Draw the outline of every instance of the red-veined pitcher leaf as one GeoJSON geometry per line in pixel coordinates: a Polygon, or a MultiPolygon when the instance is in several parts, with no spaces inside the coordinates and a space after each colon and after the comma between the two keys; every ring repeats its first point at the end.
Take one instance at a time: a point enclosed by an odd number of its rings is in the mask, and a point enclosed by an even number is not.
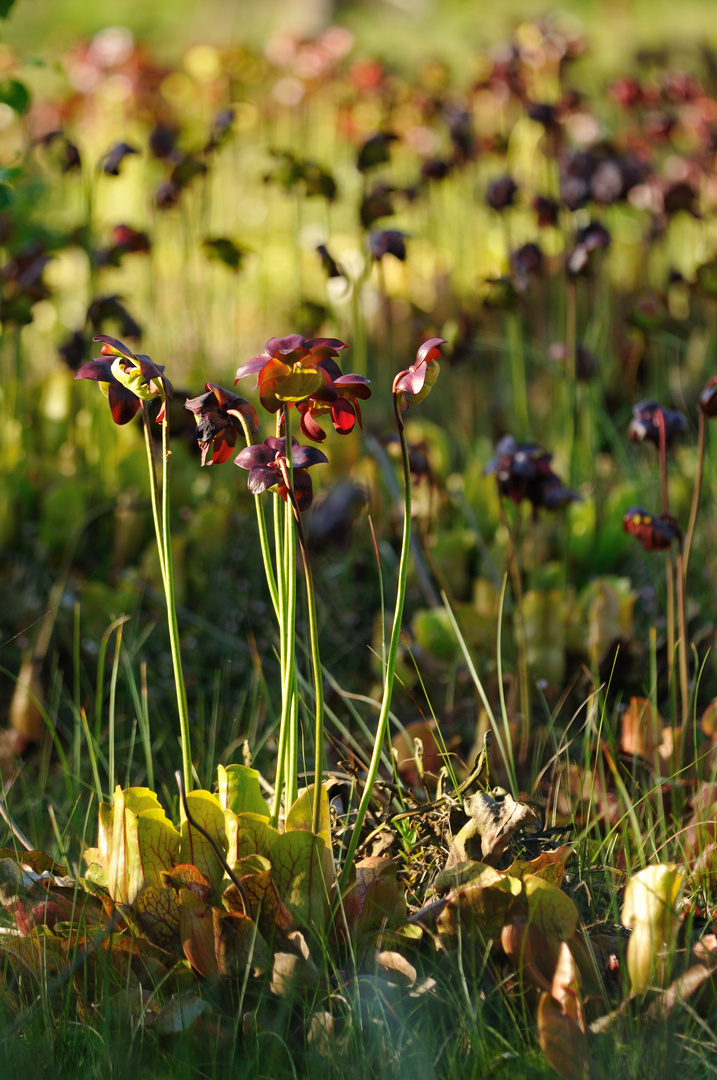
{"type": "Polygon", "coordinates": [[[271,858],[272,874],[280,896],[299,927],[306,929],[324,927],[329,910],[329,896],[333,881],[333,865],[331,855],[322,839],[309,832],[297,830],[283,834],[276,840],[271,858]]]}

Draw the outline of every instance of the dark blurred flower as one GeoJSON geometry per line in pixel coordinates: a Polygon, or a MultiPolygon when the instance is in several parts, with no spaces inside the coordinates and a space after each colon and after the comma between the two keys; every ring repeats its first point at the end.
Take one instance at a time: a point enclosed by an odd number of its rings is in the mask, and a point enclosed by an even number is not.
{"type": "Polygon", "coordinates": [[[441,356],[439,346],[447,343],[441,338],[431,338],[424,342],[417,351],[415,364],[397,374],[393,382],[393,393],[399,397],[401,411],[405,411],[410,405],[414,405],[425,399],[436,381],[440,370],[438,362],[441,356]]]}
{"type": "Polygon", "coordinates": [[[100,329],[106,320],[117,322],[119,330],[123,337],[141,338],[142,334],[141,328],[121,302],[121,297],[116,295],[94,297],[87,310],[87,319],[95,330],[100,329]]]}
{"type": "Polygon", "coordinates": [[[681,532],[676,519],[668,514],[653,515],[643,508],[635,506],[628,509],[625,513],[623,519],[623,531],[636,537],[647,551],[659,551],[669,549],[673,541],[681,539],[681,532]]]}
{"type": "Polygon", "coordinates": [[[443,112],[453,147],[456,162],[464,162],[470,160],[474,155],[475,150],[472,126],[472,119],[470,110],[463,106],[455,104],[448,104],[444,106],[443,112]]]}
{"type": "Polygon", "coordinates": [[[694,217],[699,219],[698,202],[698,194],[691,185],[685,182],[679,182],[671,185],[666,189],[663,195],[663,203],[665,214],[670,216],[680,211],[685,211],[694,217]]]}
{"type": "Polygon", "coordinates": [[[277,412],[286,404],[301,402],[311,397],[330,402],[338,398],[330,372],[320,363],[339,354],[338,350],[346,348],[345,343],[333,338],[319,338],[306,340],[296,333],[283,338],[273,338],[267,341],[264,352],[237,369],[235,381],[250,374],[256,374],[262,405],[271,413],[277,412]]]}
{"type": "Polygon", "coordinates": [[[514,205],[515,196],[518,190],[518,186],[510,175],[506,174],[490,183],[487,188],[485,198],[488,205],[494,210],[499,211],[514,205]]]}
{"type": "Polygon", "coordinates": [[[273,150],[272,155],[278,164],[264,176],[264,183],[275,182],[287,192],[299,190],[307,197],[316,195],[323,196],[330,202],[336,197],[338,189],[335,179],[331,173],[313,161],[298,157],[290,150],[273,150]]]}
{"type": "Polygon", "coordinates": [[[559,107],[553,104],[532,102],[528,102],[526,106],[528,117],[532,120],[540,124],[548,131],[555,131],[558,127],[558,119],[559,107]]]}
{"type": "Polygon", "coordinates": [[[40,145],[52,150],[56,161],[62,173],[67,173],[81,169],[81,155],[76,145],[69,140],[61,130],[47,132],[39,141],[40,145]]]}
{"type": "Polygon", "coordinates": [[[85,358],[86,350],[86,342],[84,333],[79,330],[75,330],[58,348],[58,352],[63,361],[71,370],[75,370],[81,365],[85,358]]]}
{"type": "Polygon", "coordinates": [[[450,163],[441,158],[429,158],[422,163],[421,170],[421,174],[422,178],[430,180],[440,181],[444,179],[450,174],[451,168],[450,163]]]}
{"type": "Polygon", "coordinates": [[[205,154],[211,153],[222,146],[229,136],[231,132],[235,117],[235,110],[230,106],[219,110],[215,116],[213,121],[209,139],[203,150],[205,154]]]}
{"type": "Polygon", "coordinates": [[[368,496],[365,488],[351,481],[340,481],[321,493],[314,504],[306,524],[307,543],[310,550],[318,554],[331,550],[344,550],[350,543],[356,521],[368,502],[368,496]]]}
{"type": "Polygon", "coordinates": [[[156,124],[149,137],[149,145],[150,153],[156,158],[161,160],[169,158],[175,154],[179,132],[178,128],[161,122],[156,124]]]}
{"type": "Polygon", "coordinates": [[[484,474],[496,476],[500,495],[509,498],[517,505],[526,500],[530,502],[535,512],[540,507],[556,509],[581,498],[576,492],[563,486],[562,482],[550,467],[553,455],[534,443],[518,444],[512,435],[505,435],[496,443],[495,456],[484,469],[484,474]]]}
{"type": "MultiPolygon", "coordinates": [[[[117,425],[129,424],[139,410],[142,401],[149,401],[160,394],[163,386],[165,400],[172,396],[172,386],[164,375],[164,368],[153,363],[148,356],[142,354],[134,355],[121,341],[105,335],[98,335],[93,340],[102,342],[102,358],[96,358],[81,366],[75,374],[75,379],[91,379],[100,383],[100,388],[108,399],[113,419],[117,425]],[[104,357],[112,357],[112,363],[104,357]]],[[[157,416],[157,423],[164,421],[164,404],[157,416]]]]}
{"type": "Polygon", "coordinates": [[[591,262],[590,257],[592,253],[604,250],[610,245],[611,239],[609,231],[600,223],[592,221],[579,230],[576,236],[576,243],[566,260],[566,268],[569,274],[574,277],[584,274],[588,274],[591,268],[591,262]]]}
{"type": "Polygon", "coordinates": [[[663,407],[655,400],[645,400],[633,406],[633,418],[629,427],[629,435],[631,440],[636,442],[649,441],[659,448],[660,442],[660,433],[659,414],[663,417],[665,436],[665,444],[669,448],[677,435],[687,432],[687,419],[681,412],[663,407]]]}
{"type": "MultiPolygon", "coordinates": [[[[249,491],[256,495],[275,488],[282,499],[287,500],[288,492],[288,466],[286,458],[286,438],[268,437],[262,444],[247,446],[235,457],[235,464],[249,471],[248,484],[249,491]]],[[[322,451],[315,447],[301,446],[296,439],[292,438],[292,452],[293,486],[298,508],[302,511],[310,507],[313,497],[313,485],[307,469],[316,463],[327,463],[328,459],[322,451]]]]}
{"type": "Polygon", "coordinates": [[[541,277],[543,269],[543,254],[539,245],[530,241],[514,251],[510,255],[510,266],[517,289],[520,293],[527,291],[529,276],[541,277]]]}
{"type": "Polygon", "coordinates": [[[375,185],[362,201],[359,210],[360,221],[363,228],[367,229],[377,220],[383,217],[391,216],[395,213],[391,196],[394,189],[389,185],[380,183],[375,185]]]}
{"type": "Polygon", "coordinates": [[[236,443],[237,434],[244,434],[244,429],[239,416],[243,416],[249,428],[255,435],[258,431],[258,420],[256,412],[252,405],[245,399],[212,383],[205,383],[206,393],[186,401],[184,407],[194,414],[197,427],[197,439],[201,449],[201,465],[207,464],[207,458],[211,449],[212,455],[208,465],[222,463],[228,459],[236,443]]]}
{"type": "Polygon", "coordinates": [[[96,253],[96,265],[119,267],[123,257],[128,254],[147,254],[151,248],[151,243],[147,234],[124,224],[120,224],[113,227],[113,233],[114,243],[106,249],[99,249],[96,253]]]}
{"type": "Polygon", "coordinates": [[[328,278],[344,277],[345,275],[339,265],[331,255],[325,245],[321,244],[317,246],[316,251],[320,257],[322,266],[328,278]]]}
{"type": "Polygon", "coordinates": [[[533,199],[532,206],[537,215],[539,227],[543,228],[557,225],[559,219],[560,205],[557,201],[543,196],[537,196],[533,199]]]}
{"type": "Polygon", "coordinates": [[[136,155],[140,153],[136,148],[125,142],[120,142],[111,148],[101,163],[101,170],[107,175],[115,176],[119,175],[121,165],[126,157],[130,155],[136,155]]]}
{"type": "Polygon", "coordinates": [[[699,402],[700,409],[706,416],[711,418],[717,415],[717,376],[714,376],[709,379],[700,395],[699,402]]]}
{"type": "Polygon", "coordinates": [[[380,260],[389,253],[401,261],[405,261],[407,255],[405,239],[407,235],[399,230],[387,229],[389,230],[375,230],[370,233],[368,239],[369,250],[374,259],[380,260]]]}
{"type": "Polygon", "coordinates": [[[358,150],[356,165],[359,171],[364,172],[380,164],[387,163],[390,159],[390,147],[392,143],[398,140],[398,136],[391,131],[377,133],[366,140],[358,150]]]}
{"type": "Polygon", "coordinates": [[[248,249],[243,248],[235,243],[232,239],[225,237],[205,239],[202,246],[207,256],[222,263],[231,269],[238,272],[241,268],[243,260],[248,253],[248,249]]]}

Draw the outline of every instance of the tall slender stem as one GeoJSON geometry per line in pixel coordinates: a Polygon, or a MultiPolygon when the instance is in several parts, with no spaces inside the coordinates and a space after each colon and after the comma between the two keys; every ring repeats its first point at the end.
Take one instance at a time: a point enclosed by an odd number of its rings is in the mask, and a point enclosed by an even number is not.
{"type": "Polygon", "coordinates": [[[704,471],[704,464],[706,440],[706,421],[705,414],[700,408],[699,412],[698,431],[697,465],[688,525],[685,537],[683,553],[683,561],[684,573],[686,578],[698,511],[704,471]]]}
{"type": "MultiPolygon", "coordinates": [[[[272,562],[267,531],[262,494],[258,494],[254,497],[261,551],[267,585],[269,590],[275,615],[278,621],[280,617],[279,606],[279,600],[276,579],[272,562]]],[[[247,446],[251,446],[253,442],[252,433],[244,416],[238,410],[233,413],[239,420],[242,426],[247,446]]]]}
{"type": "MultiPolygon", "coordinates": [[[[181,657],[176,607],[175,588],[171,548],[171,535],[169,505],[169,459],[170,455],[167,417],[162,422],[162,469],[161,504],[158,497],[149,413],[146,403],[142,401],[141,405],[149,467],[151,504],[167,610],[169,636],[179,719],[184,781],[188,792],[192,787],[191,750],[187,699],[181,657]]],[[[166,410],[166,395],[163,387],[162,392],[163,405],[166,410]]]]}
{"type": "MultiPolygon", "coordinates": [[[[162,510],[163,546],[166,582],[165,587],[167,599],[169,634],[180,726],[183,771],[186,792],[192,791],[192,766],[187,697],[182,664],[176,607],[175,586],[171,544],[171,527],[169,509],[170,490],[169,477],[169,460],[170,456],[168,422],[165,414],[162,424],[162,510]]],[[[166,414],[167,402],[163,392],[163,402],[166,414]]]]}
{"type": "Polygon", "coordinates": [[[315,777],[313,797],[313,831],[318,835],[320,828],[321,798],[321,784],[323,768],[324,710],[323,678],[320,657],[314,586],[306,539],[294,490],[289,486],[288,469],[284,477],[292,505],[302,558],[306,588],[309,625],[309,640],[315,696],[315,777]]]}
{"type": "Polygon", "coordinates": [[[401,446],[404,480],[404,522],[399,567],[397,595],[384,679],[383,696],[373,751],[364,789],[346,852],[342,877],[344,891],[349,885],[348,875],[359,843],[361,831],[378,773],[383,744],[387,733],[390,709],[407,583],[411,528],[411,482],[408,444],[400,413],[399,400],[400,395],[394,392],[393,397],[394,412],[401,446]]]}
{"type": "MultiPolygon", "coordinates": [[[[298,795],[298,707],[295,664],[296,577],[296,539],[293,509],[288,499],[282,517],[280,500],[275,495],[275,536],[278,582],[278,603],[280,620],[282,699],[275,794],[271,820],[275,826],[278,822],[283,793],[286,811],[298,795]]],[[[293,491],[291,420],[289,406],[283,408],[287,489],[293,491]]]]}
{"type": "MultiPolygon", "coordinates": [[[[674,558],[670,549],[666,562],[666,583],[668,678],[672,679],[674,663],[675,643],[675,607],[674,584],[674,558]]],[[[654,413],[659,434],[658,446],[660,461],[662,509],[663,514],[669,514],[669,501],[666,446],[667,442],[664,415],[660,408],[654,413]]]]}

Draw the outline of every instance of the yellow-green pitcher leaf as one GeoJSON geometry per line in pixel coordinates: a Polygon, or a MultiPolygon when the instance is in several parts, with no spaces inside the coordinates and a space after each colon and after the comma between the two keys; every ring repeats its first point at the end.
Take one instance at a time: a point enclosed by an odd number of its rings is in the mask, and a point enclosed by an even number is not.
{"type": "Polygon", "coordinates": [[[563,891],[542,877],[527,874],[523,880],[528,902],[528,921],[543,933],[552,951],[558,952],[560,942],[571,938],[575,933],[578,922],[578,913],[574,903],[563,891]]]}
{"type": "MultiPolygon", "coordinates": [[[[269,824],[268,819],[255,813],[245,812],[236,816],[236,859],[240,860],[255,854],[261,855],[271,860],[274,846],[280,836],[278,830],[269,824]]],[[[230,834],[230,846],[233,839],[230,834]]]]}
{"type": "MultiPolygon", "coordinates": [[[[314,786],[312,785],[299,795],[291,807],[287,815],[285,825],[285,831],[289,832],[297,830],[313,831],[313,808],[314,786]]],[[[330,833],[328,795],[326,788],[322,785],[321,792],[319,826],[318,836],[323,840],[328,849],[330,845],[330,833]]]]}
{"type": "Polygon", "coordinates": [[[240,764],[232,764],[225,768],[221,764],[218,768],[218,793],[219,801],[223,809],[231,811],[236,814],[247,812],[255,813],[270,818],[270,811],[261,793],[261,788],[259,782],[259,775],[256,770],[240,764]]]}
{"type": "Polygon", "coordinates": [[[322,839],[307,831],[295,830],[281,835],[274,844],[272,856],[272,873],[279,895],[300,928],[322,928],[328,915],[330,891],[333,883],[333,868],[331,855],[322,839]]]}
{"type": "MultiPolygon", "coordinates": [[[[217,889],[224,876],[224,869],[212,846],[205,836],[184,820],[181,827],[180,862],[193,864],[212,884],[213,889],[217,889]]],[[[227,840],[225,822],[225,813],[216,797],[208,791],[196,790],[186,795],[190,814],[206,832],[210,834],[223,852],[227,850],[227,840]]]]}

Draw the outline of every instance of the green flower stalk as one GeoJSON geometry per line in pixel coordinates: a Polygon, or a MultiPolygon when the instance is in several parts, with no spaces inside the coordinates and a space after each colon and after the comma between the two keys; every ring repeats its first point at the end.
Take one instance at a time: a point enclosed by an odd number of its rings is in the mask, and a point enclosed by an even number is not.
{"type": "Polygon", "coordinates": [[[98,382],[109,403],[114,422],[119,425],[127,424],[141,411],[147,456],[152,514],[167,610],[169,635],[180,729],[184,783],[188,792],[192,786],[192,765],[188,707],[179,640],[172,555],[169,507],[169,462],[170,456],[168,426],[166,418],[167,403],[172,394],[172,385],[164,375],[164,368],[154,364],[148,356],[132,353],[121,341],[101,334],[93,340],[102,342],[101,356],[78,368],[75,378],[87,378],[98,382]],[[162,425],[162,471],[161,486],[157,485],[148,403],[158,397],[162,402],[156,421],[162,425]]]}
{"type": "MultiPolygon", "coordinates": [[[[409,451],[402,414],[408,407],[424,400],[435,383],[439,373],[439,346],[445,343],[444,339],[434,338],[425,342],[417,352],[416,363],[396,376],[392,386],[394,414],[401,448],[404,482],[404,519],[396,603],[385,669],[382,701],[373,751],[364,789],[344,859],[344,870],[350,870],[358,847],[361,832],[378,774],[383,746],[387,733],[407,584],[411,531],[411,477],[409,451]]],[[[348,887],[348,873],[343,873],[344,888],[348,887]]]]}

